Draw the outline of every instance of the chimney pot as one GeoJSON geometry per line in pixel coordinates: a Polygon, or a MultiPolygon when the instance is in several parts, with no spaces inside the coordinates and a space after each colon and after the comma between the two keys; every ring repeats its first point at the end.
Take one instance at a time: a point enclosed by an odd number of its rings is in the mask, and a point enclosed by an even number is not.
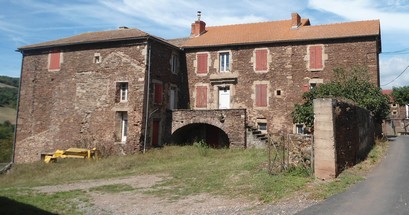
{"type": "Polygon", "coordinates": [[[202,21],[201,20],[201,11],[197,11],[197,21],[193,22],[191,26],[191,37],[195,37],[200,35],[206,31],[206,27],[205,29],[206,23],[202,21]]]}

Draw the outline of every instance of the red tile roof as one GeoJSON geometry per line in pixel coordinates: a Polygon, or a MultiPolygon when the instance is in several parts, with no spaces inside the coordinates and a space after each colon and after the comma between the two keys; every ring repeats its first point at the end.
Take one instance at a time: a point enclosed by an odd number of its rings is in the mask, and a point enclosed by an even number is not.
{"type": "Polygon", "coordinates": [[[151,35],[138,29],[132,28],[124,28],[126,29],[111,30],[107,31],[93,32],[85,33],[66,38],[51,41],[20,47],[19,50],[35,49],[39,48],[48,47],[54,47],[67,45],[92,43],[101,42],[115,41],[131,39],[136,39],[146,37],[151,35]]]}
{"type": "Polygon", "coordinates": [[[302,25],[296,29],[291,29],[292,24],[291,20],[276,21],[244,24],[220,26],[206,27],[206,32],[199,36],[192,38],[183,44],[183,47],[187,48],[192,47],[200,47],[217,46],[243,44],[251,44],[276,42],[297,41],[322,39],[345,38],[352,37],[375,36],[380,35],[380,24],[379,20],[362,21],[331,24],[324,25],[310,26],[308,19],[302,19],[302,25]]]}

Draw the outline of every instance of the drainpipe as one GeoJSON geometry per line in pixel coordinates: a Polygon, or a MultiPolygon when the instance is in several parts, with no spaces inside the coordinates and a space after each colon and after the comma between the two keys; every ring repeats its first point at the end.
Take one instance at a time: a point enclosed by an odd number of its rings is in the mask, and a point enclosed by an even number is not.
{"type": "Polygon", "coordinates": [[[147,87],[146,99],[145,116],[145,125],[144,134],[143,153],[147,152],[146,151],[146,147],[147,135],[148,128],[149,112],[149,105],[150,99],[149,101],[150,95],[150,82],[151,64],[151,46],[148,41],[148,62],[147,87]]]}

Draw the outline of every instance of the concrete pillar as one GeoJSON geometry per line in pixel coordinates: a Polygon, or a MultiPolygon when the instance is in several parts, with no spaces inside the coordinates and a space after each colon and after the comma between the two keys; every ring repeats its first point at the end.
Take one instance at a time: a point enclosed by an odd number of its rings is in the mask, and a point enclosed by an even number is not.
{"type": "Polygon", "coordinates": [[[314,168],[315,176],[320,179],[332,179],[337,176],[336,155],[335,134],[335,130],[334,107],[336,103],[335,99],[322,98],[320,99],[314,99],[313,103],[313,107],[315,115],[314,130],[314,142],[313,146],[314,150],[314,168]]]}

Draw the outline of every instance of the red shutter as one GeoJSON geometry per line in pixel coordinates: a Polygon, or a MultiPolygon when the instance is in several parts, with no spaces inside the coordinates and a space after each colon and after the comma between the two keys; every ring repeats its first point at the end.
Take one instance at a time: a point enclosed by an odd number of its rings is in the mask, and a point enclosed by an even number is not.
{"type": "Polygon", "coordinates": [[[256,71],[260,71],[267,70],[267,50],[256,50],[256,71]]]}
{"type": "Polygon", "coordinates": [[[310,46],[310,69],[322,69],[323,65],[322,60],[322,47],[320,46],[310,46]]]}
{"type": "Polygon", "coordinates": [[[207,86],[197,86],[196,89],[196,107],[201,108],[207,108],[207,86]]]}
{"type": "Polygon", "coordinates": [[[207,73],[208,65],[208,54],[204,53],[205,54],[197,54],[197,73],[200,74],[207,73]]]}
{"type": "Polygon", "coordinates": [[[56,70],[60,69],[60,51],[54,51],[50,53],[49,64],[49,69],[52,70],[56,70]]]}
{"type": "Polygon", "coordinates": [[[261,107],[266,107],[267,105],[267,85],[265,84],[260,84],[256,85],[256,106],[261,107]]]}
{"type": "Polygon", "coordinates": [[[157,104],[161,104],[162,102],[163,94],[162,96],[163,92],[162,84],[158,83],[155,83],[154,86],[154,103],[157,104]]]}
{"type": "Polygon", "coordinates": [[[303,92],[309,92],[310,90],[310,86],[308,85],[304,85],[303,88],[303,92]]]}

